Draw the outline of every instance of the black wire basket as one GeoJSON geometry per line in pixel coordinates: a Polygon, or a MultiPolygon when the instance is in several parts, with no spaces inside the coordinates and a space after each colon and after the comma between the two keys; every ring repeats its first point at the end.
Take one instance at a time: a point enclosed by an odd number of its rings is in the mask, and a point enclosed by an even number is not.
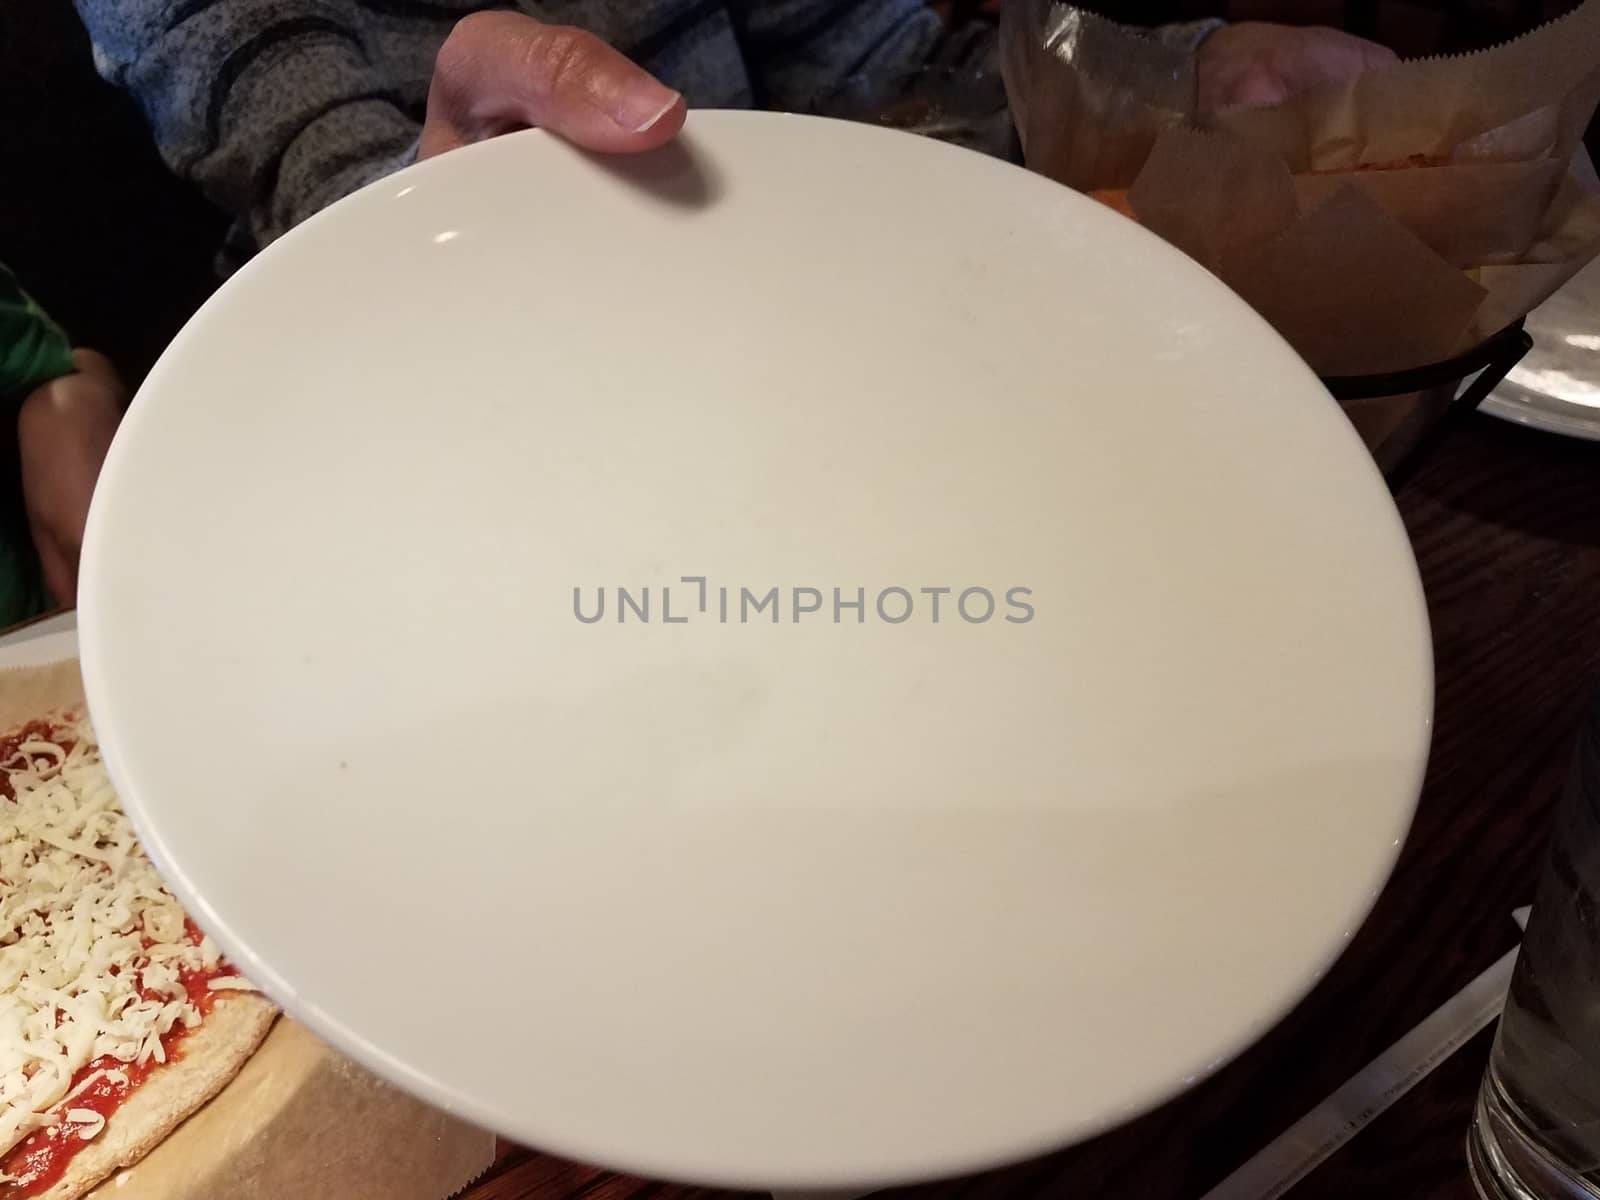
{"type": "Polygon", "coordinates": [[[1335,399],[1350,408],[1362,402],[1387,398],[1410,402],[1407,417],[1378,444],[1368,443],[1393,492],[1403,488],[1445,439],[1472,415],[1532,347],[1532,340],[1520,319],[1467,352],[1449,360],[1399,372],[1353,376],[1324,376],[1323,382],[1335,399]]]}

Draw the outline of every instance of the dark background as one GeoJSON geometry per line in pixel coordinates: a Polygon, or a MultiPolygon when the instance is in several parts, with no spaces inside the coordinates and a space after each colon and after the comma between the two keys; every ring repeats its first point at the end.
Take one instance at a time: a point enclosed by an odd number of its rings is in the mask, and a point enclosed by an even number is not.
{"type": "MultiPolygon", "coordinates": [[[[227,222],[190,188],[168,175],[153,148],[136,105],[95,76],[88,45],[68,0],[3,0],[0,4],[0,256],[79,343],[105,351],[135,383],[215,284],[211,262],[227,222]]],[[[1385,42],[1407,57],[1479,48],[1515,36],[1573,7],[1565,0],[1101,0],[1092,6],[1117,19],[1144,25],[1208,15],[1336,25],[1385,42]]],[[[1600,146],[1599,125],[1591,129],[1590,145],[1600,146]]]]}
{"type": "Polygon", "coordinates": [[[132,381],[139,378],[215,284],[211,263],[227,222],[191,189],[165,172],[136,105],[95,75],[87,39],[68,0],[0,0],[0,258],[78,343],[111,355],[132,381]]]}

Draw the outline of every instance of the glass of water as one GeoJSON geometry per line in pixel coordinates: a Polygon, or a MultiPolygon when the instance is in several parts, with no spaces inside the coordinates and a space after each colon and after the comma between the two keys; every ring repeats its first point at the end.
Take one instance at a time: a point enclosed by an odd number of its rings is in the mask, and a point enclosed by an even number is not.
{"type": "Polygon", "coordinates": [[[1600,1200],[1600,699],[1596,697],[1584,722],[1568,784],[1557,810],[1556,826],[1468,1139],[1469,1165],[1479,1192],[1489,1200],[1600,1200]]]}

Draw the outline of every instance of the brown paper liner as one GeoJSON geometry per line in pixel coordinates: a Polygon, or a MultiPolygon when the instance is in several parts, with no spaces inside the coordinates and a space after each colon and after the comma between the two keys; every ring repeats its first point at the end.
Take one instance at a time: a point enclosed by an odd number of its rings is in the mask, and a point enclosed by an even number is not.
{"type": "Polygon", "coordinates": [[[1487,330],[1485,337],[1519,319],[1552,295],[1575,273],[1568,263],[1534,264],[1481,268],[1468,274],[1488,291],[1488,296],[1474,323],[1474,328],[1487,330]]]}
{"type": "Polygon", "coordinates": [[[1563,180],[1556,199],[1546,217],[1546,224],[1519,264],[1489,264],[1467,270],[1466,275],[1485,289],[1488,297],[1473,322],[1463,350],[1526,315],[1558,291],[1600,253],[1600,197],[1579,182],[1581,175],[1576,171],[1563,180]]]}
{"type": "Polygon", "coordinates": [[[74,659],[37,667],[11,668],[0,670],[0,733],[9,730],[30,720],[56,713],[83,711],[84,699],[78,662],[74,659]]]}
{"type": "Polygon", "coordinates": [[[1343,187],[1352,187],[1364,194],[1448,263],[1461,269],[1502,259],[1514,263],[1531,249],[1566,171],[1561,164],[1549,160],[1530,163],[1456,165],[1400,171],[1357,171],[1295,175],[1293,186],[1300,211],[1316,209],[1343,187]]]}
{"type": "Polygon", "coordinates": [[[1527,314],[1600,252],[1600,203],[1577,184],[1583,130],[1600,102],[1600,0],[1594,0],[1522,38],[1475,54],[1401,63],[1261,109],[1237,110],[1202,119],[1196,108],[1195,63],[1140,35],[1052,0],[1021,0],[1003,10],[1004,72],[1030,168],[1082,190],[1125,189],[1134,217],[1208,267],[1253,304],[1323,375],[1358,376],[1418,367],[1453,358],[1527,314]]]}
{"type": "Polygon", "coordinates": [[[94,1200],[278,1200],[337,1197],[341,1200],[442,1200],[460,1191],[494,1162],[495,1139],[403,1095],[327,1048],[298,1024],[282,1018],[233,1082],[140,1162],[90,1193],[94,1200]]]}
{"type": "MultiPolygon", "coordinates": [[[[96,1200],[314,1200],[443,1200],[461,1190],[494,1162],[495,1138],[401,1093],[334,1052],[293,1021],[282,1018],[233,1081],[133,1167],[112,1177],[89,1194],[96,1200]]],[[[83,710],[84,700],[78,662],[69,660],[49,665],[0,670],[0,732],[48,715],[83,710]]]]}
{"type": "Polygon", "coordinates": [[[1079,190],[1126,188],[1134,181],[1159,132],[1188,123],[1196,91],[1194,59],[1133,31],[1079,9],[1055,5],[1052,0],[1008,0],[1001,30],[1002,70],[1013,115],[1029,165],[1079,190]],[[1060,71],[1058,55],[1069,49],[1080,70],[1060,71]],[[1047,170],[1034,164],[1055,164],[1057,169],[1047,170]]]}
{"type": "Polygon", "coordinates": [[[1238,110],[1210,118],[1210,123],[1280,155],[1294,172],[1350,169],[1362,164],[1385,164],[1419,154],[1444,160],[1523,161],[1540,158],[1569,162],[1600,96],[1600,66],[1594,59],[1594,47],[1600,44],[1600,6],[1590,2],[1520,39],[1471,54],[1407,62],[1365,73],[1346,84],[1316,89],[1271,108],[1238,110]]]}
{"type": "Polygon", "coordinates": [[[1460,342],[1488,293],[1426,247],[1362,193],[1347,186],[1233,271],[1232,282],[1241,296],[1267,318],[1321,375],[1341,374],[1355,346],[1366,371],[1387,372],[1448,358],[1460,342]],[[1345,246],[1339,271],[1330,273],[1322,267],[1328,245],[1345,246]],[[1306,280],[1321,277],[1317,286],[1306,286],[1306,280]]]}
{"type": "Polygon", "coordinates": [[[1226,275],[1232,266],[1251,255],[1263,240],[1280,236],[1296,221],[1298,207],[1294,181],[1281,160],[1235,139],[1177,128],[1159,135],[1127,198],[1135,218],[1215,272],[1226,275]]]}

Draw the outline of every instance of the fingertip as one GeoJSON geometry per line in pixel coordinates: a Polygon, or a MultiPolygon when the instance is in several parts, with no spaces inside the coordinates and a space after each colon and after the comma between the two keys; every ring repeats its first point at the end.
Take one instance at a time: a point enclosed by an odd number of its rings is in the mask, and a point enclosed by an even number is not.
{"type": "Polygon", "coordinates": [[[680,102],[642,131],[622,125],[606,114],[594,109],[584,120],[568,122],[564,128],[546,128],[548,132],[565,140],[586,151],[604,155],[625,155],[651,151],[673,140],[682,129],[684,122],[684,107],[680,102]]]}
{"type": "Polygon", "coordinates": [[[682,95],[678,95],[655,116],[634,132],[634,138],[640,150],[654,149],[674,140],[682,130],[687,120],[687,105],[682,95]]]}
{"type": "Polygon", "coordinates": [[[634,127],[633,132],[640,134],[648,134],[659,126],[669,123],[669,119],[676,115],[675,127],[670,130],[674,133],[683,126],[685,105],[682,95],[673,92],[657,110],[646,117],[634,127]]]}
{"type": "Polygon", "coordinates": [[[569,138],[590,151],[611,154],[624,154],[645,152],[661,147],[678,136],[686,121],[687,107],[683,98],[675,93],[667,104],[630,126],[615,120],[602,117],[586,125],[572,127],[567,134],[569,138]]]}

